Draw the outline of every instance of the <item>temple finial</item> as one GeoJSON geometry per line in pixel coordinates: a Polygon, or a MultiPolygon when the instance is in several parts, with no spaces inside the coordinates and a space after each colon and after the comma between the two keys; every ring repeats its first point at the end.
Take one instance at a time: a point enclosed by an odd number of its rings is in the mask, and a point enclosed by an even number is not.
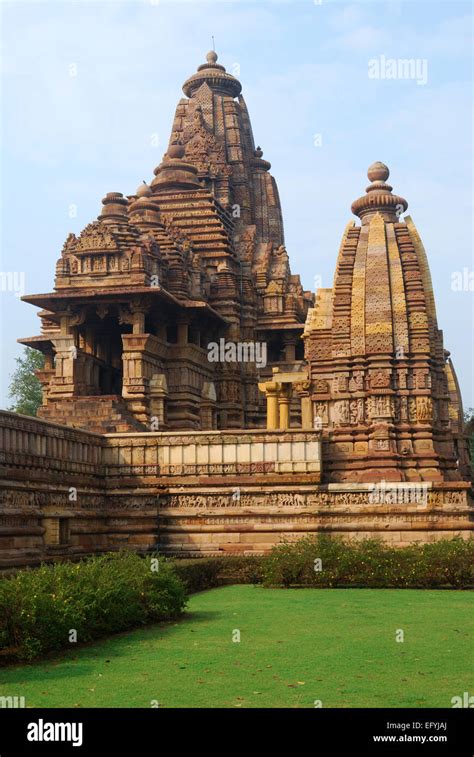
{"type": "Polygon", "coordinates": [[[369,166],[367,173],[368,178],[372,182],[379,181],[386,182],[389,177],[390,173],[389,169],[385,164],[380,161],[377,161],[369,166]]]}
{"type": "Polygon", "coordinates": [[[354,201],[351,207],[353,213],[361,218],[363,223],[367,223],[375,213],[380,212],[386,220],[395,221],[400,219],[401,213],[405,212],[408,206],[407,201],[402,197],[392,194],[392,186],[386,183],[390,173],[389,169],[383,162],[377,161],[369,166],[367,173],[368,178],[371,183],[366,189],[366,194],[354,201]]]}

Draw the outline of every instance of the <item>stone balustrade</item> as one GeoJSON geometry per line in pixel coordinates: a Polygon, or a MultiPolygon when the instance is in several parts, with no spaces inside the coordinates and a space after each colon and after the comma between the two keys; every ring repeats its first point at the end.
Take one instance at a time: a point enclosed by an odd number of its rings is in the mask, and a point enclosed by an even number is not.
{"type": "Polygon", "coordinates": [[[31,478],[46,472],[50,476],[56,473],[63,477],[70,475],[85,475],[98,476],[102,474],[102,439],[99,435],[67,427],[30,417],[0,410],[0,464],[6,473],[9,469],[25,470],[31,478]]]}
{"type": "Polygon", "coordinates": [[[151,476],[225,476],[267,474],[312,474],[315,481],[319,479],[321,471],[321,444],[317,433],[294,430],[285,432],[256,430],[251,432],[218,431],[109,434],[104,437],[104,457],[105,475],[113,478],[126,475],[151,476]]]}

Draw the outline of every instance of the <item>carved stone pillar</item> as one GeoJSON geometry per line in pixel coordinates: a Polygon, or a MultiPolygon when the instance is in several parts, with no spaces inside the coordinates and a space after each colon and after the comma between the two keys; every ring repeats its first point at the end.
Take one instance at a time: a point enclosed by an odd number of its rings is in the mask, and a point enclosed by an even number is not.
{"type": "Polygon", "coordinates": [[[161,430],[166,427],[165,401],[168,394],[168,388],[165,374],[154,374],[149,384],[150,404],[151,430],[156,431],[161,430]]]}
{"type": "Polygon", "coordinates": [[[309,391],[311,386],[311,381],[302,381],[294,384],[295,391],[300,398],[301,404],[301,425],[302,429],[313,429],[312,404],[309,391]]]}
{"type": "Polygon", "coordinates": [[[290,426],[290,400],[292,392],[292,388],[291,384],[281,384],[278,395],[279,417],[279,428],[286,431],[290,426]]]}
{"type": "Polygon", "coordinates": [[[46,405],[48,399],[51,381],[52,381],[55,375],[55,368],[50,366],[46,367],[46,363],[45,366],[42,370],[37,368],[34,372],[36,376],[40,382],[42,386],[42,405],[46,405]]]}
{"type": "Polygon", "coordinates": [[[267,404],[267,429],[274,430],[279,428],[279,404],[278,400],[279,390],[281,385],[275,382],[267,382],[258,384],[260,391],[265,392],[267,404]]]}
{"type": "Polygon", "coordinates": [[[77,356],[77,351],[74,338],[72,335],[57,336],[52,339],[55,349],[55,373],[51,381],[50,388],[50,395],[56,397],[69,397],[75,395],[75,360],[77,356]]]}
{"type": "Polygon", "coordinates": [[[187,321],[183,320],[179,320],[177,323],[177,343],[184,346],[188,344],[188,331],[189,325],[187,321]]]}
{"type": "Polygon", "coordinates": [[[285,358],[285,362],[294,362],[296,359],[296,338],[291,335],[284,335],[283,338],[284,352],[285,358]]]}
{"type": "Polygon", "coordinates": [[[205,381],[203,385],[201,406],[200,410],[201,418],[201,429],[204,430],[212,429],[216,427],[216,406],[217,398],[215,386],[213,382],[205,381]]]}
{"type": "Polygon", "coordinates": [[[142,310],[134,310],[133,313],[133,334],[143,334],[145,331],[145,312],[142,310]]]}
{"type": "Polygon", "coordinates": [[[150,391],[149,393],[150,376],[148,375],[146,354],[148,341],[152,335],[122,334],[123,350],[122,358],[123,370],[123,378],[122,395],[127,401],[127,406],[138,421],[144,424],[148,422],[150,391]]]}

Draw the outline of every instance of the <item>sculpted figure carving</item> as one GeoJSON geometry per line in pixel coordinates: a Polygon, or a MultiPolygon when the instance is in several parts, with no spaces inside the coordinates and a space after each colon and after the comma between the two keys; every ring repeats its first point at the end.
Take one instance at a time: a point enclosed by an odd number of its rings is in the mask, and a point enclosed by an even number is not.
{"type": "Polygon", "coordinates": [[[315,420],[320,418],[320,422],[323,424],[328,422],[328,402],[316,402],[314,405],[314,414],[315,420]]]}
{"type": "Polygon", "coordinates": [[[417,411],[416,400],[413,396],[408,399],[408,413],[409,421],[412,422],[416,422],[417,418],[417,411]]]}
{"type": "Polygon", "coordinates": [[[335,417],[335,423],[339,425],[344,425],[350,423],[350,417],[349,404],[348,400],[340,400],[334,403],[335,417]]]}
{"type": "Polygon", "coordinates": [[[417,420],[422,421],[430,420],[432,416],[432,401],[430,397],[422,396],[424,397],[416,397],[416,414],[417,420]]]}
{"type": "Polygon", "coordinates": [[[364,402],[363,398],[358,398],[358,399],[350,401],[350,420],[351,424],[363,423],[364,419],[364,402]]]}
{"type": "Polygon", "coordinates": [[[349,391],[363,391],[364,387],[364,375],[363,371],[354,371],[350,379],[349,384],[349,391]]]}

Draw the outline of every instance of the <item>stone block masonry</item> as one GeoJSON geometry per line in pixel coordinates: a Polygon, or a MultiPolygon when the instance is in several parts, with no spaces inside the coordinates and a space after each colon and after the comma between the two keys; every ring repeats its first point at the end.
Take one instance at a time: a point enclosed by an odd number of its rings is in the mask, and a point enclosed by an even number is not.
{"type": "Polygon", "coordinates": [[[77,559],[81,556],[124,548],[144,552],[153,550],[183,556],[235,553],[263,553],[282,540],[295,540],[308,533],[327,532],[354,538],[378,534],[395,545],[459,535],[468,538],[473,526],[468,482],[425,483],[422,498],[410,483],[391,484],[381,497],[372,484],[322,484],[321,440],[319,432],[298,430],[280,431],[220,431],[96,434],[0,410],[0,568],[4,570],[61,559],[77,559]]]}
{"type": "Polygon", "coordinates": [[[102,460],[103,444],[99,435],[0,410],[0,567],[4,568],[38,564],[42,560],[100,552],[108,549],[104,481],[102,460]]]}

